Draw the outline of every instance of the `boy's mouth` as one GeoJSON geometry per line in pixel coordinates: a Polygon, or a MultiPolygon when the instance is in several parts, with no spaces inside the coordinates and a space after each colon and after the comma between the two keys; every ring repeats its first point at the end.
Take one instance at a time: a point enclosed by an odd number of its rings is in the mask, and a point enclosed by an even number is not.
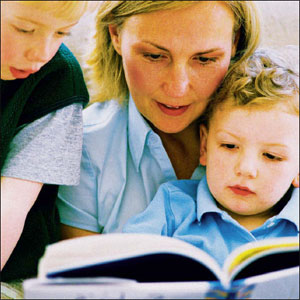
{"type": "Polygon", "coordinates": [[[25,70],[17,69],[13,67],[10,67],[10,71],[14,77],[18,79],[22,79],[26,78],[30,75],[38,71],[39,70],[35,70],[29,69],[25,70]]]}
{"type": "Polygon", "coordinates": [[[249,188],[237,185],[233,186],[229,186],[229,187],[231,190],[231,191],[238,195],[247,196],[245,195],[255,194],[254,192],[249,189],[249,188]]]}

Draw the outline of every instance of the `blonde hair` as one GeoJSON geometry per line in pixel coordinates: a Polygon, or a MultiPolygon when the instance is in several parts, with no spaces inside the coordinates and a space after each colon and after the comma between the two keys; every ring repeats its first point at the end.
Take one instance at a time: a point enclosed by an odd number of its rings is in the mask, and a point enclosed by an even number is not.
{"type": "MultiPolygon", "coordinates": [[[[124,73],[121,56],[114,49],[109,33],[108,26],[113,23],[121,28],[125,20],[131,16],[143,13],[148,13],[156,11],[165,10],[177,9],[193,5],[199,1],[103,1],[98,12],[96,19],[96,31],[94,45],[90,55],[86,62],[91,68],[90,72],[91,88],[90,90],[91,94],[92,102],[101,102],[112,99],[118,100],[121,104],[128,99],[129,92],[124,73]]],[[[228,5],[234,14],[235,20],[233,34],[233,40],[237,34],[239,38],[236,54],[232,59],[229,71],[252,54],[258,45],[260,34],[260,24],[257,10],[254,4],[250,1],[222,1],[228,5]]]]}
{"type": "Polygon", "coordinates": [[[29,5],[38,9],[49,12],[59,18],[65,18],[63,19],[73,18],[78,19],[82,17],[86,12],[92,12],[100,6],[99,1],[16,1],[25,5],[29,5]]]}
{"type": "Polygon", "coordinates": [[[231,72],[230,76],[226,77],[218,91],[216,91],[208,105],[205,112],[201,117],[201,121],[208,125],[210,120],[217,109],[225,109],[228,107],[246,107],[250,109],[271,108],[275,106],[279,106],[289,113],[294,114],[299,116],[299,73],[291,68],[290,63],[283,58],[275,49],[267,48],[260,48],[255,51],[253,55],[246,60],[231,72]]]}

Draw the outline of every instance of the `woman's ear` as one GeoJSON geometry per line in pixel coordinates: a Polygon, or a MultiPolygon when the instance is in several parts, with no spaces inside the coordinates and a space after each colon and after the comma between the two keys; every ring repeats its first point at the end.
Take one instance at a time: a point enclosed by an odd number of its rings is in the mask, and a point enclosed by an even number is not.
{"type": "Polygon", "coordinates": [[[294,179],[292,183],[295,188],[299,188],[299,172],[298,174],[294,179]]]}
{"type": "Polygon", "coordinates": [[[207,160],[207,139],[208,131],[205,125],[201,124],[199,129],[200,137],[200,157],[199,161],[201,165],[206,166],[207,160]]]}
{"type": "Polygon", "coordinates": [[[109,27],[108,28],[112,42],[113,45],[116,51],[120,56],[121,54],[121,44],[120,33],[117,25],[111,24],[107,26],[109,27]]]}
{"type": "Polygon", "coordinates": [[[237,50],[238,43],[240,38],[240,30],[239,30],[235,33],[233,42],[232,46],[231,57],[232,59],[235,55],[237,50]]]}

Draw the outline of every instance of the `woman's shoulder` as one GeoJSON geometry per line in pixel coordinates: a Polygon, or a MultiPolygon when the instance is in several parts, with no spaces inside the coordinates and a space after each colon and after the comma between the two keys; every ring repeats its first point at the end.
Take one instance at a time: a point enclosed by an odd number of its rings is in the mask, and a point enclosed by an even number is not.
{"type": "Polygon", "coordinates": [[[83,150],[84,156],[88,155],[91,160],[95,159],[97,161],[109,153],[121,157],[121,149],[127,149],[127,145],[128,139],[127,135],[128,113],[127,108],[119,105],[114,101],[110,101],[108,102],[92,104],[83,110],[83,150]]]}
{"type": "Polygon", "coordinates": [[[118,125],[123,125],[127,124],[128,116],[128,111],[127,106],[123,106],[119,105],[116,101],[113,100],[100,103],[94,103],[90,105],[83,110],[83,116],[84,132],[88,133],[92,130],[101,130],[101,129],[114,127],[118,125]]]}

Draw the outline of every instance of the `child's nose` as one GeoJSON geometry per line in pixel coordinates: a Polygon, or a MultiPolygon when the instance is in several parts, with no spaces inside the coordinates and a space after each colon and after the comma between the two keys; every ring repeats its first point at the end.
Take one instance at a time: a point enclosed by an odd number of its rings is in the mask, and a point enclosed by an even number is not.
{"type": "Polygon", "coordinates": [[[33,45],[32,45],[31,49],[29,49],[26,56],[28,57],[26,58],[32,62],[43,63],[47,63],[52,57],[52,43],[50,39],[45,39],[47,38],[44,39],[39,41],[33,45]]]}
{"type": "Polygon", "coordinates": [[[257,165],[256,160],[254,157],[243,155],[245,156],[240,157],[239,161],[236,164],[235,169],[236,175],[251,178],[253,179],[257,177],[258,173],[257,165]]]}

